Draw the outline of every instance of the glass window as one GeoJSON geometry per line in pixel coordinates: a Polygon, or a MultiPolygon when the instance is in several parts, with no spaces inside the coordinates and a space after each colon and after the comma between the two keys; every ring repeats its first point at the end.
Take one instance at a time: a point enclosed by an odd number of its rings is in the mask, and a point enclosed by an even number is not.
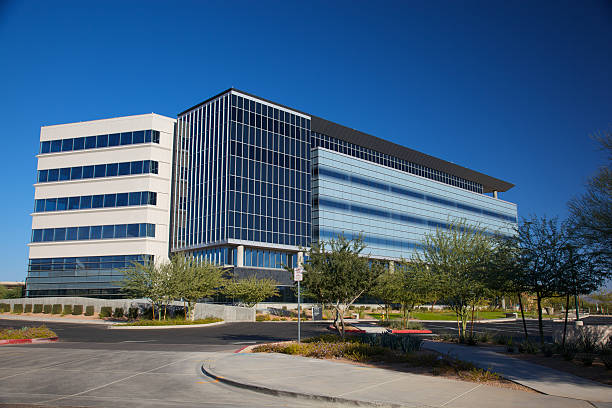
{"type": "Polygon", "coordinates": [[[152,132],[152,139],[153,143],[155,143],[159,144],[160,142],[160,132],[155,130],[153,131],[152,132]]]}
{"type": "Polygon", "coordinates": [[[93,178],[94,170],[94,166],[83,166],[83,179],[93,178]]]}
{"type": "Polygon", "coordinates": [[[103,226],[102,227],[102,238],[105,239],[110,239],[114,237],[114,225],[105,225],[103,226]]]}
{"type": "Polygon", "coordinates": [[[100,165],[95,165],[94,177],[98,178],[105,177],[106,175],[106,165],[104,164],[98,164],[100,165]]]}
{"type": "Polygon", "coordinates": [[[150,172],[154,174],[158,174],[158,162],[156,161],[151,161],[151,168],[150,172]]]}
{"type": "Polygon", "coordinates": [[[145,133],[145,142],[147,143],[151,142],[151,130],[146,130],[145,133]]]}
{"type": "MultiPolygon", "coordinates": [[[[149,200],[148,204],[152,205],[156,205],[157,192],[149,192],[149,194],[148,192],[149,200]]],[[[143,195],[145,194],[147,193],[143,193],[143,195]]]]}
{"type": "Polygon", "coordinates": [[[90,229],[90,239],[101,239],[102,237],[102,226],[91,226],[90,229]]]}
{"type": "Polygon", "coordinates": [[[54,237],[54,229],[52,228],[48,228],[43,230],[43,234],[42,241],[47,242],[53,241],[54,237]]]}
{"type": "Polygon", "coordinates": [[[78,210],[80,207],[80,197],[69,197],[68,200],[68,209],[71,210],[78,210]]]}
{"type": "Polygon", "coordinates": [[[118,146],[120,141],[120,134],[116,133],[118,134],[109,134],[108,137],[108,146],[118,146]]]}
{"type": "Polygon", "coordinates": [[[49,169],[48,172],[48,181],[51,182],[58,181],[59,177],[59,169],[49,169]]]}
{"type": "Polygon", "coordinates": [[[66,229],[66,240],[77,240],[77,235],[78,237],[77,231],[77,227],[71,227],[66,229]]]}
{"type": "Polygon", "coordinates": [[[61,150],[62,140],[55,140],[51,141],[51,152],[60,152],[61,150]]]}
{"type": "Polygon", "coordinates": [[[92,196],[82,196],[80,199],[80,209],[88,209],[92,207],[92,196]]]}
{"type": "Polygon", "coordinates": [[[45,200],[43,199],[38,199],[36,200],[35,201],[35,212],[44,212],[45,210],[45,200]]]}
{"type": "Polygon", "coordinates": [[[73,140],[75,139],[64,139],[62,142],[62,151],[72,151],[73,149],[73,140]]]}
{"type": "Polygon", "coordinates": [[[32,235],[32,242],[40,242],[42,241],[43,231],[42,229],[34,229],[32,235]]]}
{"type": "Polygon", "coordinates": [[[97,147],[99,148],[108,146],[108,135],[98,135],[97,138],[97,147]]]}
{"type": "Polygon", "coordinates": [[[41,142],[40,153],[49,153],[50,151],[51,145],[50,147],[51,143],[50,141],[44,141],[46,142],[41,142]]]}
{"type": "Polygon", "coordinates": [[[144,131],[136,131],[134,132],[133,133],[133,138],[132,142],[133,144],[144,143],[144,131]]]}
{"type": "Polygon", "coordinates": [[[104,197],[104,207],[115,207],[116,203],[116,194],[106,194],[104,197]]]}
{"type": "Polygon", "coordinates": [[[139,192],[133,192],[129,193],[129,204],[130,206],[139,205],[141,204],[141,193],[139,192]]]}
{"type": "Polygon", "coordinates": [[[142,174],[143,164],[143,162],[141,161],[133,161],[135,162],[131,162],[131,174],[142,174]]]}
{"type": "Polygon", "coordinates": [[[155,225],[153,224],[147,224],[147,236],[150,237],[155,237],[155,225]]]}
{"type": "Polygon", "coordinates": [[[74,141],[73,146],[73,150],[80,150],[84,149],[85,143],[85,138],[83,137],[79,137],[81,138],[75,138],[74,141]]]}
{"type": "Polygon", "coordinates": [[[85,138],[85,148],[88,149],[92,149],[96,147],[96,136],[90,136],[85,138]]]}
{"type": "Polygon", "coordinates": [[[117,176],[118,172],[118,163],[112,163],[106,165],[106,176],[108,177],[112,177],[117,176]]]}
{"type": "Polygon", "coordinates": [[[88,226],[81,226],[83,227],[78,227],[78,240],[89,240],[89,231],[90,227],[88,226]]]}
{"type": "Polygon", "coordinates": [[[129,162],[125,162],[123,163],[119,163],[119,170],[118,174],[121,176],[124,175],[129,175],[130,173],[130,164],[129,162]]]}
{"type": "Polygon", "coordinates": [[[67,210],[68,206],[68,198],[64,198],[58,198],[57,201],[57,210],[59,211],[63,211],[67,210]]]}
{"type": "Polygon", "coordinates": [[[77,180],[82,179],[82,174],[83,168],[80,166],[76,167],[73,167],[71,170],[70,180],[77,180]]]}
{"type": "Polygon", "coordinates": [[[70,180],[70,178],[71,168],[61,168],[59,177],[60,181],[63,181],[70,180]]]}
{"type": "Polygon", "coordinates": [[[139,237],[139,224],[128,224],[127,229],[127,237],[130,238],[134,238],[139,237]]]}
{"type": "Polygon", "coordinates": [[[56,228],[55,230],[55,234],[53,238],[54,241],[65,241],[66,239],[66,228],[56,228]]]}
{"type": "Polygon", "coordinates": [[[139,237],[146,237],[147,235],[147,224],[143,223],[142,223],[140,224],[139,225],[139,237]]]}
{"type": "Polygon", "coordinates": [[[49,198],[51,199],[46,199],[45,211],[56,211],[56,204],[57,200],[54,198],[49,198]]]}
{"type": "Polygon", "coordinates": [[[104,203],[104,196],[102,195],[94,195],[92,199],[92,208],[102,208],[104,203]]]}
{"type": "Polygon", "coordinates": [[[47,182],[48,172],[48,170],[39,170],[38,175],[38,182],[47,182]]]}
{"type": "Polygon", "coordinates": [[[132,144],[132,132],[124,132],[126,133],[121,133],[120,142],[121,145],[125,145],[132,144]]]}
{"type": "Polygon", "coordinates": [[[125,224],[118,224],[120,225],[115,225],[115,238],[125,238],[127,234],[127,225],[125,224]]]}
{"type": "Polygon", "coordinates": [[[128,193],[118,193],[116,196],[116,205],[117,207],[126,206],[128,205],[128,193]]]}
{"type": "Polygon", "coordinates": [[[143,160],[143,173],[147,174],[151,172],[150,169],[150,162],[149,160],[145,160],[144,162],[143,160]]]}

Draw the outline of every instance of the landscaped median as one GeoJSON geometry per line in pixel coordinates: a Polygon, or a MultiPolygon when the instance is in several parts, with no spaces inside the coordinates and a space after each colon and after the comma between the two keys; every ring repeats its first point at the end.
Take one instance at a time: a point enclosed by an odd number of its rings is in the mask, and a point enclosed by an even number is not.
{"type": "Polygon", "coordinates": [[[328,334],[306,339],[302,343],[292,342],[273,343],[250,347],[242,352],[261,353],[275,353],[359,363],[391,370],[444,377],[505,387],[515,389],[523,389],[516,384],[503,379],[497,374],[488,370],[479,368],[471,363],[457,359],[449,355],[445,355],[427,350],[421,350],[421,338],[414,336],[385,333],[381,334],[354,334],[343,339],[337,335],[328,334]]]}
{"type": "Polygon", "coordinates": [[[40,326],[38,327],[24,327],[17,329],[9,328],[0,330],[0,345],[13,344],[42,343],[45,342],[53,342],[58,340],[57,334],[45,326],[40,326]]]}
{"type": "Polygon", "coordinates": [[[210,318],[191,320],[187,320],[179,318],[159,320],[151,320],[145,319],[133,321],[125,323],[117,323],[108,327],[112,329],[161,329],[184,328],[202,327],[219,325],[225,322],[221,319],[209,317],[210,318]]]}

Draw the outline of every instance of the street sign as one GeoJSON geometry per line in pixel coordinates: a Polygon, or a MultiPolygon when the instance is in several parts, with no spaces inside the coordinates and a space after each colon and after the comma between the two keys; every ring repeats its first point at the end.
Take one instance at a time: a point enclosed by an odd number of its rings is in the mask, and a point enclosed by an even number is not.
{"type": "Polygon", "coordinates": [[[298,267],[294,268],[294,275],[293,279],[294,281],[299,282],[303,280],[303,276],[304,270],[302,267],[298,267]]]}

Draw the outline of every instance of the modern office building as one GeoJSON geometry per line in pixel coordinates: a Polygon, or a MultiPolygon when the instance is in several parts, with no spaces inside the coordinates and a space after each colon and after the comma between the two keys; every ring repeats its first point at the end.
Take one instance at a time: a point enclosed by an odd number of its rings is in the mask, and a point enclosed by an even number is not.
{"type": "MultiPolygon", "coordinates": [[[[223,265],[239,277],[255,274],[260,277],[272,277],[285,287],[292,285],[291,278],[281,265],[297,265],[312,242],[332,238],[342,233],[350,237],[363,233],[370,257],[392,261],[410,257],[425,234],[447,226],[454,219],[462,219],[496,233],[512,233],[517,220],[517,205],[499,200],[498,193],[512,188],[512,184],[235,89],[229,89],[179,114],[175,129],[173,119],[152,115],[47,127],[42,129],[39,162],[39,180],[36,186],[36,210],[33,215],[33,241],[30,245],[29,296],[52,294],[41,286],[45,282],[59,293],[73,294],[87,288],[89,295],[114,295],[117,287],[108,285],[119,273],[99,259],[97,288],[84,287],[77,273],[82,267],[66,267],[96,256],[164,257],[171,253],[182,252],[223,265]],[[92,153],[126,154],[131,148],[142,153],[142,157],[130,156],[132,160],[157,161],[158,173],[96,179],[96,165],[92,179],[72,181],[64,178],[72,169],[59,164],[70,157],[70,166],[113,164],[110,156],[83,156],[88,151],[63,151],[63,139],[149,129],[160,132],[161,145],[147,142],[139,145],[95,148],[92,153]],[[157,194],[157,204],[143,203],[138,207],[70,209],[70,197],[107,193],[115,194],[139,191],[157,194]],[[76,239],[53,242],[59,229],[59,236],[81,226],[89,228],[87,243],[79,242],[81,228],[76,230],[76,239]],[[120,235],[92,239],[93,229],[108,224],[120,229],[120,235]],[[138,223],[145,236],[126,238],[122,229],[138,223]],[[152,117],[151,127],[137,128],[130,119],[152,117]],[[148,179],[150,188],[136,188],[137,181],[148,179]],[[55,265],[63,264],[70,272],[60,276],[55,265]],[[67,207],[58,211],[59,199],[68,197],[67,207]],[[125,124],[125,128],[110,128],[114,122],[125,124]],[[138,218],[129,218],[128,211],[141,214],[138,218]],[[40,181],[53,172],[53,181],[40,181]],[[47,198],[56,199],[56,204],[47,204],[47,198]],[[147,236],[149,229],[156,231],[153,237],[147,236]],[[125,244],[134,241],[129,251],[125,244]]],[[[285,301],[291,298],[291,291],[282,291],[285,301]]]]}
{"type": "Polygon", "coordinates": [[[119,296],[117,283],[121,278],[121,269],[130,266],[132,262],[147,259],[162,260],[168,257],[172,152],[175,120],[155,114],[142,115],[42,127],[41,131],[34,205],[32,216],[32,239],[29,245],[29,259],[26,296],[75,296],[106,297],[119,296]]]}

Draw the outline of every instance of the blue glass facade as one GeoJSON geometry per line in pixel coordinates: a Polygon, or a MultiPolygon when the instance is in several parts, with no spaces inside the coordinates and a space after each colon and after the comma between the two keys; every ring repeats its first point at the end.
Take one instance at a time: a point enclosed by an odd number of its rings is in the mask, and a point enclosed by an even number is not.
{"type": "Polygon", "coordinates": [[[49,141],[44,141],[40,143],[40,148],[39,153],[42,154],[75,151],[129,145],[147,143],[154,143],[159,144],[160,140],[160,132],[155,130],[144,130],[140,131],[128,132],[110,134],[96,135],[84,137],[60,139],[49,141]]]}
{"type": "Polygon", "coordinates": [[[348,236],[363,234],[372,257],[393,259],[408,258],[418,247],[425,233],[432,233],[438,228],[445,228],[452,219],[461,219],[484,228],[491,233],[512,234],[516,224],[517,212],[516,205],[415,175],[323,148],[315,148],[313,152],[313,234],[315,239],[327,240],[343,233],[348,236]]]}

